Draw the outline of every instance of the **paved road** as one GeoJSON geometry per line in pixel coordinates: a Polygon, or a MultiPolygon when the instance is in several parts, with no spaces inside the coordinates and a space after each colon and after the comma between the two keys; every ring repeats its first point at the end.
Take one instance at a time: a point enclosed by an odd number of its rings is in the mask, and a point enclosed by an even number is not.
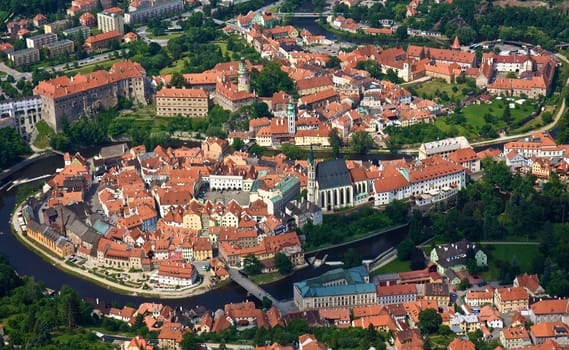
{"type": "Polygon", "coordinates": [[[32,73],[26,72],[23,73],[13,69],[7,66],[4,62],[0,62],[0,71],[1,71],[5,73],[14,77],[16,81],[21,79],[23,78],[26,80],[31,80],[32,78],[32,73]]]}

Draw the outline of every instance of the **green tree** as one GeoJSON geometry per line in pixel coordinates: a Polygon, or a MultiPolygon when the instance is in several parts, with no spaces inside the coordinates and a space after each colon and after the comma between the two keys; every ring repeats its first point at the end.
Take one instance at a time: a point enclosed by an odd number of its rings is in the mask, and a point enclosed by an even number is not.
{"type": "Polygon", "coordinates": [[[245,146],[245,145],[244,141],[240,138],[237,137],[233,139],[232,145],[234,149],[238,150],[242,150],[245,146]]]}
{"type": "Polygon", "coordinates": [[[401,241],[397,247],[397,255],[399,259],[404,260],[410,260],[412,253],[415,248],[415,244],[409,239],[404,239],[406,240],[401,241]]]}
{"type": "Polygon", "coordinates": [[[291,79],[285,72],[281,70],[279,62],[274,61],[269,61],[260,72],[254,69],[251,73],[251,87],[257,92],[258,96],[265,97],[271,97],[275,92],[284,91],[290,94],[294,92],[294,83],[291,79]]]}
{"type": "Polygon", "coordinates": [[[373,147],[374,143],[373,139],[369,133],[365,131],[356,131],[351,135],[350,145],[353,151],[359,154],[366,154],[373,147]]]}
{"type": "Polygon", "coordinates": [[[341,61],[340,60],[337,56],[331,56],[326,65],[327,68],[340,68],[341,61]]]}
{"type": "Polygon", "coordinates": [[[184,87],[185,83],[185,81],[183,75],[178,72],[176,72],[172,74],[171,81],[170,85],[176,88],[180,88],[184,87]]]}
{"type": "Polygon", "coordinates": [[[352,248],[350,248],[346,250],[346,251],[343,258],[344,268],[350,268],[362,265],[362,258],[360,254],[352,248]]]}
{"type": "Polygon", "coordinates": [[[511,109],[510,111],[509,103],[506,103],[506,106],[503,112],[502,116],[502,120],[508,124],[511,122],[511,109]]]}
{"type": "Polygon", "coordinates": [[[263,309],[268,309],[272,307],[272,301],[267,296],[263,296],[262,301],[262,305],[263,309]]]}
{"type": "Polygon", "coordinates": [[[399,25],[397,29],[395,35],[396,33],[397,38],[402,41],[406,40],[408,38],[407,27],[403,25],[399,25]]]}
{"type": "Polygon", "coordinates": [[[304,157],[304,150],[299,146],[286,142],[281,145],[281,150],[289,159],[296,160],[300,159],[304,157]]]}
{"type": "Polygon", "coordinates": [[[330,131],[328,138],[329,138],[329,142],[332,148],[333,154],[335,158],[339,158],[340,156],[340,151],[341,141],[338,133],[337,128],[332,128],[330,131]]]}
{"type": "Polygon", "coordinates": [[[419,313],[419,321],[418,326],[421,330],[422,334],[433,334],[437,332],[439,328],[442,323],[442,318],[440,314],[435,310],[430,308],[424,310],[419,313]]]}
{"type": "Polygon", "coordinates": [[[470,283],[468,279],[469,278],[463,278],[457,287],[459,290],[463,290],[463,291],[469,288],[470,288],[470,283]]]}
{"type": "Polygon", "coordinates": [[[263,266],[259,260],[253,253],[247,255],[244,259],[243,264],[243,271],[248,275],[256,275],[261,273],[262,269],[263,266]]]}
{"type": "Polygon", "coordinates": [[[292,270],[293,266],[290,260],[284,253],[280,252],[278,252],[275,256],[275,264],[280,274],[285,275],[289,274],[292,270]]]}
{"type": "Polygon", "coordinates": [[[549,123],[553,122],[553,116],[551,112],[547,111],[542,113],[541,117],[544,124],[545,125],[549,124],[549,123]]]}

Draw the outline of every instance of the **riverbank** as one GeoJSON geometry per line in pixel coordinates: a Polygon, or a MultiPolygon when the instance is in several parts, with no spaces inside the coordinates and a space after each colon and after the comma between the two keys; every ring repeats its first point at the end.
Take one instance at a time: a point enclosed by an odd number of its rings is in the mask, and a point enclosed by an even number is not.
{"type": "Polygon", "coordinates": [[[309,254],[313,254],[315,255],[322,252],[329,250],[338,248],[349,245],[371,238],[376,237],[383,234],[401,229],[407,227],[409,223],[405,223],[399,225],[393,226],[379,230],[373,233],[367,234],[356,239],[351,240],[346,242],[340,243],[333,245],[326,245],[307,251],[305,251],[305,255],[309,254]]]}
{"type": "Polygon", "coordinates": [[[117,293],[140,297],[166,299],[176,299],[194,296],[205,293],[212,290],[203,285],[203,278],[200,285],[184,290],[183,289],[170,291],[169,290],[151,291],[143,289],[143,287],[137,288],[130,287],[101,277],[88,270],[84,270],[79,267],[67,264],[64,259],[55,256],[43,249],[37,246],[23,231],[17,222],[17,215],[21,210],[23,204],[19,204],[15,209],[11,218],[10,224],[14,235],[25,247],[33,252],[43,260],[51,264],[55,267],[64,272],[86,280],[90,282],[117,293]]]}

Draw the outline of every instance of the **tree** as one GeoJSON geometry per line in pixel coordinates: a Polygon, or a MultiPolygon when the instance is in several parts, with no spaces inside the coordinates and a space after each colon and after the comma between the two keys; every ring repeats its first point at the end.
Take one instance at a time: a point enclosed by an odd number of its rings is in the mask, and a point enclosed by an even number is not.
{"type": "Polygon", "coordinates": [[[280,274],[285,275],[289,274],[292,270],[293,266],[290,260],[284,253],[280,252],[278,252],[275,256],[275,264],[280,274]]]}
{"type": "Polygon", "coordinates": [[[397,255],[400,260],[410,260],[412,253],[415,248],[415,244],[409,239],[404,239],[406,240],[401,241],[397,247],[397,255]]]}
{"type": "Polygon", "coordinates": [[[171,85],[177,88],[181,88],[185,85],[185,81],[183,75],[178,72],[176,72],[172,74],[171,81],[171,85]]]}
{"type": "Polygon", "coordinates": [[[332,148],[334,157],[339,159],[340,155],[340,149],[341,141],[338,133],[337,128],[333,128],[330,130],[329,137],[329,142],[332,148]]]}
{"type": "Polygon", "coordinates": [[[408,38],[407,27],[403,25],[402,25],[398,27],[395,34],[396,34],[397,38],[402,41],[406,40],[408,38]]]}
{"type": "Polygon", "coordinates": [[[466,290],[466,289],[470,288],[470,283],[468,279],[469,278],[465,278],[467,277],[463,278],[457,287],[460,290],[466,290]]]}
{"type": "Polygon", "coordinates": [[[263,296],[262,301],[261,300],[263,309],[267,309],[271,308],[272,304],[272,301],[267,296],[263,296]]]}
{"type": "Polygon", "coordinates": [[[281,149],[284,154],[290,159],[293,160],[297,160],[303,158],[304,152],[304,150],[299,146],[286,142],[281,145],[281,149]]]}
{"type": "Polygon", "coordinates": [[[506,103],[506,106],[503,112],[502,116],[502,120],[508,124],[511,122],[511,109],[510,111],[509,103],[506,103]]]}
{"type": "Polygon", "coordinates": [[[256,90],[257,94],[262,97],[271,97],[275,92],[284,91],[290,93],[294,92],[294,83],[291,79],[285,72],[281,70],[279,62],[271,61],[265,65],[262,71],[258,71],[254,69],[251,73],[251,85],[254,90],[256,90]]]}
{"type": "Polygon", "coordinates": [[[374,142],[371,136],[368,132],[364,131],[357,131],[352,134],[350,145],[353,151],[359,154],[365,154],[374,146],[374,142]]]}
{"type": "Polygon", "coordinates": [[[235,150],[242,150],[245,146],[245,145],[244,141],[240,138],[237,137],[233,139],[232,145],[235,150]]]}
{"type": "Polygon", "coordinates": [[[257,144],[253,144],[249,149],[249,153],[257,156],[260,157],[264,154],[265,150],[265,148],[257,144]]]}
{"type": "Polygon", "coordinates": [[[442,318],[440,314],[435,310],[431,308],[423,310],[419,314],[419,321],[418,326],[423,334],[433,334],[438,331],[439,327],[442,322],[442,318]]]}
{"type": "Polygon", "coordinates": [[[340,59],[336,56],[331,56],[327,63],[326,62],[326,67],[329,68],[340,68],[340,63],[341,63],[340,59]]]}
{"type": "Polygon", "coordinates": [[[263,265],[261,263],[255,255],[251,253],[247,255],[244,259],[243,264],[243,271],[248,275],[256,275],[261,273],[263,265]]]}
{"type": "Polygon", "coordinates": [[[362,258],[360,254],[352,248],[349,248],[345,253],[343,258],[344,268],[350,268],[354,267],[359,266],[362,264],[362,258]]]}
{"type": "Polygon", "coordinates": [[[542,113],[541,117],[544,124],[545,126],[553,121],[553,116],[551,112],[547,111],[542,113]]]}

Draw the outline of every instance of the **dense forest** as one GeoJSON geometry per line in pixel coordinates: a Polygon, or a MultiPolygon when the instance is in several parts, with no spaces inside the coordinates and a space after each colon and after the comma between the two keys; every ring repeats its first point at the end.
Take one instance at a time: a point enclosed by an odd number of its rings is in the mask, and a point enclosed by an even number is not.
{"type": "Polygon", "coordinates": [[[532,8],[528,7],[500,7],[487,0],[457,0],[450,4],[444,2],[437,4],[427,0],[418,7],[419,14],[415,17],[404,18],[408,1],[388,2],[386,7],[380,4],[376,4],[370,8],[363,6],[354,6],[350,8],[342,4],[334,8],[336,12],[360,21],[365,21],[372,26],[379,26],[379,19],[394,19],[406,26],[418,29],[438,31],[451,38],[457,35],[462,43],[469,43],[481,40],[494,40],[500,38],[504,40],[517,40],[537,44],[551,50],[558,41],[569,42],[569,17],[560,14],[560,8],[544,6],[532,8]]]}
{"type": "MultiPolygon", "coordinates": [[[[425,237],[435,235],[435,242],[454,242],[464,238],[473,242],[486,241],[540,241],[539,252],[533,257],[518,257],[522,259],[531,259],[531,272],[538,273],[544,286],[550,295],[569,296],[569,194],[565,185],[556,174],[552,174],[549,182],[536,185],[536,176],[512,174],[504,162],[497,162],[487,159],[483,161],[485,172],[483,179],[473,183],[459,193],[452,207],[442,207],[429,214],[426,225],[410,225],[409,236],[417,243],[425,237]]],[[[516,266],[503,266],[502,271],[502,281],[511,284],[516,272],[516,266]]]]}
{"type": "Polygon", "coordinates": [[[30,147],[23,141],[18,132],[15,128],[9,127],[0,129],[0,170],[4,169],[14,164],[20,160],[22,156],[30,153],[31,151],[30,147]]]}

